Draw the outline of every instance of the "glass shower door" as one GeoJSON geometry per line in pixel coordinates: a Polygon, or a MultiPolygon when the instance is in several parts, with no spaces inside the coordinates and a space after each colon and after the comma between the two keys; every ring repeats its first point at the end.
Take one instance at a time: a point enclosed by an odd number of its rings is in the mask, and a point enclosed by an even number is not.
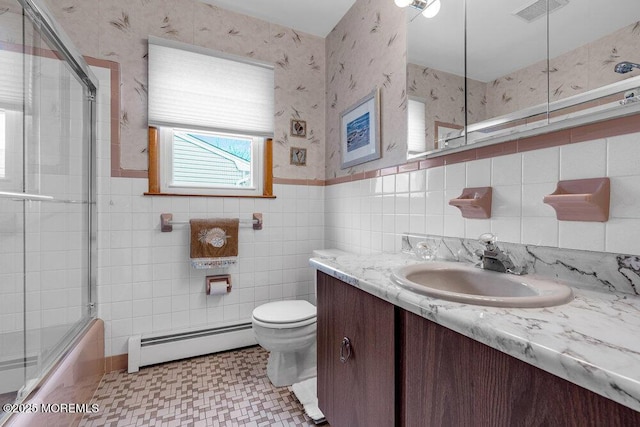
{"type": "Polygon", "coordinates": [[[95,89],[89,72],[83,73],[83,65],[73,61],[74,53],[57,36],[57,29],[38,0],[0,0],[0,129],[0,404],[22,398],[33,388],[60,357],[91,318],[92,255],[93,171],[95,89]]]}
{"type": "Polygon", "coordinates": [[[25,193],[47,196],[50,200],[25,202],[25,310],[26,358],[35,358],[37,363],[27,367],[26,382],[37,380],[89,317],[89,209],[90,161],[91,147],[86,138],[87,121],[90,117],[90,95],[51,42],[37,30],[32,31],[31,21],[25,21],[25,63],[24,182],[25,193]]]}

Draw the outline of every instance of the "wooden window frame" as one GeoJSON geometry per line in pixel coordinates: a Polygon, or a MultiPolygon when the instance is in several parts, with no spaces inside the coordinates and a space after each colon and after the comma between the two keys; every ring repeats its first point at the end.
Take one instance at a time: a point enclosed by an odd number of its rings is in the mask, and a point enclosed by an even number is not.
{"type": "Polygon", "coordinates": [[[273,198],[277,197],[273,193],[273,142],[271,138],[265,139],[263,166],[264,171],[263,184],[263,195],[223,195],[199,194],[195,193],[191,194],[185,194],[161,192],[160,185],[160,161],[159,130],[155,127],[149,127],[148,134],[148,153],[149,157],[148,176],[149,185],[148,190],[144,195],[159,196],[203,197],[220,197],[243,198],[273,198]]]}

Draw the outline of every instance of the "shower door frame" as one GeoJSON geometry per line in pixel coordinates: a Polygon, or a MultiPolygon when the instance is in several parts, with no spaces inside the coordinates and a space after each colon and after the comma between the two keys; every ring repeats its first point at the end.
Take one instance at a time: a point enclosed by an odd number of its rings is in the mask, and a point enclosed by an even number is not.
{"type": "MultiPolygon", "coordinates": [[[[96,317],[97,257],[96,161],[96,97],[98,86],[98,81],[81,54],[73,45],[42,0],[15,0],[23,9],[23,23],[27,19],[48,46],[55,50],[56,54],[68,67],[71,75],[78,79],[82,88],[84,100],[82,111],[82,143],[86,150],[83,154],[83,162],[86,162],[86,194],[86,201],[60,200],[40,194],[14,193],[3,192],[2,197],[28,201],[71,203],[87,204],[86,214],[87,228],[84,235],[87,240],[86,249],[89,253],[83,253],[87,263],[87,271],[84,277],[80,291],[83,296],[86,291],[87,299],[81,298],[82,310],[80,319],[68,324],[69,328],[61,338],[52,348],[51,354],[37,372],[34,378],[29,378],[25,371],[25,381],[16,398],[16,402],[20,402],[33,392],[39,389],[42,382],[54,366],[71,351],[75,338],[82,334],[96,317]],[[89,144],[88,148],[83,144],[89,144]]],[[[27,313],[25,309],[22,314],[24,321],[22,333],[27,334],[26,317],[27,313]]],[[[28,142],[26,132],[22,140],[23,146],[28,142]]],[[[26,269],[22,285],[26,286],[26,269]]],[[[27,296],[26,292],[22,294],[25,305],[27,296]]],[[[27,249],[25,245],[23,255],[25,256],[27,249]]],[[[1,418],[0,425],[7,419],[1,418]]],[[[23,213],[27,205],[24,201],[23,213]]]]}

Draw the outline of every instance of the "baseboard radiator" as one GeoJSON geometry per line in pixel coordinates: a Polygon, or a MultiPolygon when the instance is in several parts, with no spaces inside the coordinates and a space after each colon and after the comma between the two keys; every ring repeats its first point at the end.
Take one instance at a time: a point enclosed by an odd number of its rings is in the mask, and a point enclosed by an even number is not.
{"type": "Polygon", "coordinates": [[[192,357],[249,346],[257,344],[250,322],[236,325],[158,336],[143,337],[139,335],[131,336],[128,341],[128,373],[138,372],[140,367],[192,357]]]}

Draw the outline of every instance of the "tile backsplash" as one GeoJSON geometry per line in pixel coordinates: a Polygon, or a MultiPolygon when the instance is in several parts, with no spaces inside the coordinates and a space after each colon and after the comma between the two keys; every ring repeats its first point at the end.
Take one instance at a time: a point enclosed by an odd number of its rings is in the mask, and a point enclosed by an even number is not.
{"type": "Polygon", "coordinates": [[[620,136],[471,161],[333,185],[326,187],[326,246],[362,253],[399,250],[400,236],[406,232],[431,234],[474,239],[484,232],[494,232],[500,241],[533,245],[640,255],[640,188],[637,184],[640,177],[640,134],[634,133],[620,136]],[[611,200],[609,221],[603,223],[558,221],[552,208],[542,202],[544,196],[554,191],[559,180],[600,177],[607,176],[611,179],[611,200]],[[460,195],[465,187],[493,186],[493,210],[491,219],[464,219],[457,208],[449,205],[447,201],[460,195]]]}

